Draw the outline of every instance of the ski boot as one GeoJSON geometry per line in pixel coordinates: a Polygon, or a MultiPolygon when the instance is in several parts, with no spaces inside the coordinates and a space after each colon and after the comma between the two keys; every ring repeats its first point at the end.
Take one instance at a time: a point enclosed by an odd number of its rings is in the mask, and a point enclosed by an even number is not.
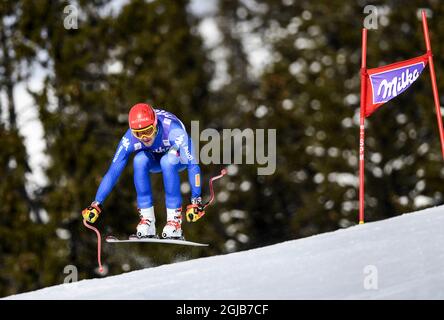
{"type": "Polygon", "coordinates": [[[182,222],[182,208],[177,208],[179,209],[167,209],[167,222],[162,232],[162,238],[166,239],[185,240],[181,226],[182,222]]]}
{"type": "Polygon", "coordinates": [[[139,209],[139,215],[141,220],[137,226],[136,233],[135,235],[130,235],[129,239],[154,238],[158,238],[156,231],[155,223],[154,210],[152,206],[151,208],[145,209],[139,209]]]}

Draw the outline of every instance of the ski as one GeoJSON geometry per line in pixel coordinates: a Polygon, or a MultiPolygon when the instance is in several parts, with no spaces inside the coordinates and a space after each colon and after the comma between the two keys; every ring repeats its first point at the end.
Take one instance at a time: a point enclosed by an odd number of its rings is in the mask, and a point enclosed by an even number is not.
{"type": "Polygon", "coordinates": [[[209,244],[193,242],[185,240],[176,239],[172,239],[150,238],[144,238],[136,239],[138,238],[124,239],[119,239],[113,236],[109,236],[105,239],[107,243],[138,243],[142,242],[147,243],[170,244],[182,245],[191,246],[209,246],[209,244]]]}

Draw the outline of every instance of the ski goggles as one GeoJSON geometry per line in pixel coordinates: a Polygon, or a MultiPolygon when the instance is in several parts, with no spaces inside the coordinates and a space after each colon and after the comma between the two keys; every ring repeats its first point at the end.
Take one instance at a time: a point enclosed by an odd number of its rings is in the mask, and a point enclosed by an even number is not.
{"type": "Polygon", "coordinates": [[[153,125],[151,125],[147,127],[142,129],[131,129],[132,134],[137,138],[140,139],[147,138],[151,138],[156,134],[157,130],[155,126],[153,125]]]}

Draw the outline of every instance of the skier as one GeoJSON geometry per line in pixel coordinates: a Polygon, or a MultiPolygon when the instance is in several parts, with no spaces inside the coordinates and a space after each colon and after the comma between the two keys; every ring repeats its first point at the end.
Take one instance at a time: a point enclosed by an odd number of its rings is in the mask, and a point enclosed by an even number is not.
{"type": "MultiPolygon", "coordinates": [[[[129,128],[121,139],[111,164],[98,189],[94,201],[82,213],[83,218],[92,224],[97,220],[103,209],[103,203],[114,186],[127,163],[131,154],[135,154],[133,159],[134,173],[134,182],[137,194],[137,202],[140,221],[136,229],[136,236],[132,235],[129,239],[140,238],[157,238],[155,222],[155,217],[150,179],[150,173],[162,173],[164,186],[167,215],[167,221],[162,233],[162,238],[175,239],[184,239],[181,226],[182,222],[182,201],[179,172],[188,168],[188,179],[191,186],[191,203],[187,208],[187,220],[189,212],[197,218],[199,213],[203,211],[201,193],[200,168],[194,156],[193,144],[187,133],[183,123],[174,115],[164,110],[154,109],[149,104],[139,103],[131,108],[128,119],[129,123],[129,128]]],[[[189,220],[195,222],[194,218],[189,220]]]]}

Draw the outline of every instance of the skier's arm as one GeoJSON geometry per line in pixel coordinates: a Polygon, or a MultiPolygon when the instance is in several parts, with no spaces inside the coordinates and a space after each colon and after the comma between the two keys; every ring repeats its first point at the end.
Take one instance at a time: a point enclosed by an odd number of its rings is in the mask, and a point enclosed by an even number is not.
{"type": "Polygon", "coordinates": [[[189,150],[189,153],[193,159],[189,159],[187,168],[188,174],[189,183],[191,187],[191,199],[201,198],[201,171],[197,161],[193,143],[191,139],[188,139],[188,144],[184,147],[189,150]]]}
{"type": "Polygon", "coordinates": [[[201,179],[200,175],[201,171],[199,166],[194,147],[192,140],[189,137],[186,131],[180,126],[176,126],[173,130],[170,131],[170,142],[172,146],[171,150],[178,150],[180,157],[180,162],[187,164],[188,177],[189,183],[191,187],[191,200],[196,199],[201,197],[201,179]]]}
{"type": "Polygon", "coordinates": [[[107,172],[103,178],[97,191],[95,198],[95,202],[102,204],[110,193],[117,182],[120,176],[128,161],[129,157],[133,150],[132,151],[133,146],[130,144],[131,134],[128,129],[126,134],[122,138],[117,148],[111,164],[107,172]]]}
{"type": "Polygon", "coordinates": [[[187,206],[186,211],[186,218],[188,222],[195,222],[201,218],[205,214],[202,202],[201,191],[201,184],[200,167],[199,167],[192,139],[188,139],[188,144],[183,146],[183,149],[185,149],[185,155],[189,149],[188,168],[188,175],[189,183],[191,187],[191,203],[187,206]]]}

